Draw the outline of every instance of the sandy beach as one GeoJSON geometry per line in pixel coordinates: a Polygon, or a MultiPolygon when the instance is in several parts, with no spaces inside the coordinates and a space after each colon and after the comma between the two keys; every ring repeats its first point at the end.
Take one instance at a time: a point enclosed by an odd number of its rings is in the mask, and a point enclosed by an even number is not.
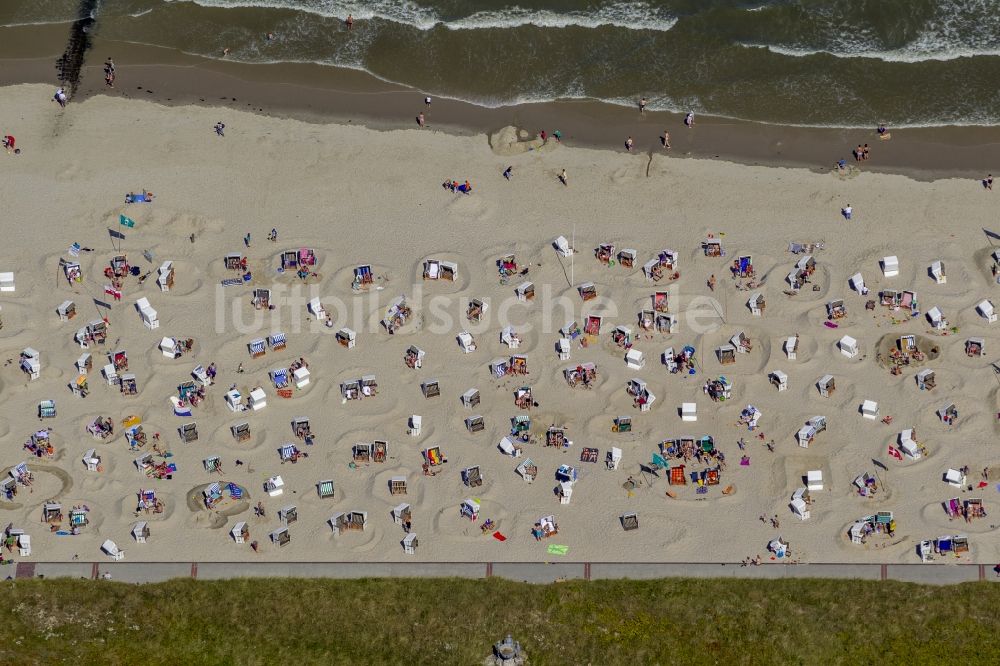
{"type": "MultiPolygon", "coordinates": [[[[16,288],[0,295],[2,470],[26,461],[35,481],[0,506],[0,519],[31,534],[34,561],[93,559],[106,538],[127,550],[126,560],[438,560],[737,561],[766,553],[767,542],[781,535],[796,562],[908,562],[921,540],[966,533],[972,548],[960,561],[996,562],[997,455],[999,383],[990,361],[999,336],[974,307],[996,289],[986,228],[995,230],[995,194],[970,177],[921,181],[857,167],[843,173],[748,165],[531,142],[505,147],[511,133],[458,135],[416,128],[381,131],[343,124],[317,124],[232,110],[95,96],[58,108],[48,85],[17,85],[0,94],[0,130],[15,135],[21,155],[1,154],[3,233],[9,240],[0,272],[13,271],[16,288]],[[644,473],[662,441],[709,435],[726,459],[718,486],[669,485],[666,472],[644,473]],[[196,367],[213,363],[219,374],[189,418],[176,416],[169,400],[196,367]],[[60,536],[41,521],[45,501],[89,508],[89,524],[76,536],[60,536]],[[678,323],[672,334],[639,332],[638,316],[662,290],[678,323]],[[127,397],[100,375],[109,351],[126,350],[138,393],[127,397]],[[812,281],[792,296],[785,277],[804,255],[788,252],[790,243],[817,243],[812,281]],[[311,383],[281,398],[268,374],[303,357],[309,364],[311,383]],[[154,432],[176,468],[171,479],[148,479],[132,461],[151,450],[154,432]],[[852,545],[847,531],[855,519],[892,511],[896,531],[852,545]],[[572,341],[570,361],[557,358],[560,327],[603,313],[601,333],[572,341]],[[517,415],[529,415],[535,443],[524,443],[522,458],[507,457],[496,448],[517,415]],[[914,334],[926,357],[891,375],[885,357],[901,335],[914,334]],[[120,253],[147,278],[124,277],[120,302],[104,293],[106,266],[120,253]],[[788,505],[809,470],[823,471],[823,490],[812,491],[809,520],[798,520],[788,505]],[[677,279],[647,282],[641,266],[667,247],[678,253],[677,279]],[[417,552],[405,556],[390,511],[402,501],[411,504],[417,552]],[[207,511],[200,492],[215,481],[244,487],[244,499],[207,511]],[[233,383],[245,398],[258,385],[268,395],[265,409],[234,414],[223,398],[233,383]],[[283,251],[313,248],[317,260],[304,281],[279,268],[283,251]],[[610,334],[616,325],[631,327],[646,366],[632,370],[610,334]],[[982,498],[986,518],[951,520],[941,504],[952,498],[982,498]],[[659,360],[664,349],[694,347],[694,374],[670,374],[659,360]],[[918,460],[895,460],[886,451],[910,427],[927,452],[918,460]],[[79,328],[107,316],[108,342],[82,350],[73,337],[79,328]],[[379,323],[399,295],[414,309],[410,320],[392,336],[379,323]],[[881,306],[880,290],[916,291],[918,315],[881,306]],[[55,458],[35,458],[21,447],[38,428],[50,428],[55,458]],[[375,374],[378,395],[344,402],[340,384],[375,374]],[[753,349],[722,366],[714,351],[742,329],[753,349]],[[351,511],[367,512],[367,529],[334,535],[327,519],[351,511]],[[280,548],[268,540],[285,506],[298,508],[289,543],[280,548]],[[246,255],[251,280],[227,288],[224,255],[246,255]],[[590,389],[568,387],[563,369],[594,362],[598,375],[590,389]],[[70,393],[80,354],[93,354],[87,398],[70,393]],[[578,471],[570,504],[559,503],[555,473],[565,463],[578,471]],[[385,462],[353,462],[353,445],[388,441],[385,462]],[[490,362],[525,355],[529,374],[495,378],[490,362]],[[634,377],[657,397],[648,412],[636,409],[625,385],[634,377]],[[41,376],[31,382],[18,366],[19,353],[29,347],[41,352],[41,376]],[[455,281],[422,279],[427,259],[457,264],[455,281]],[[826,416],[827,428],[805,449],[795,435],[813,415],[826,416]],[[251,358],[249,342],[285,332],[288,347],[251,358]],[[756,276],[753,290],[729,273],[733,259],[750,255],[756,276]],[[138,416],[150,442],[132,452],[121,423],[138,416]],[[194,340],[193,350],[171,360],[158,349],[163,336],[194,340]],[[724,375],[732,384],[728,400],[712,402],[702,386],[724,375]],[[86,431],[97,415],[112,418],[115,435],[99,442],[86,431]],[[153,488],[163,512],[136,514],[137,492],[153,488]],[[512,253],[524,275],[500,281],[496,260],[512,253]],[[357,265],[371,265],[375,279],[367,291],[351,289],[357,265]],[[145,297],[158,314],[159,328],[147,329],[134,305],[145,297]],[[545,447],[546,429],[564,425],[572,447],[545,447]],[[559,533],[536,542],[532,526],[553,514],[559,533]],[[155,273],[164,261],[174,262],[174,286],[161,292],[155,273]],[[308,416],[316,443],[296,439],[290,422],[308,416]],[[437,446],[447,461],[424,474],[422,450],[437,446]],[[317,296],[335,321],[323,327],[305,305],[317,296]],[[229,536],[238,521],[245,521],[259,553],[229,536]],[[867,472],[878,482],[874,496],[861,497],[853,480],[867,472]],[[763,413],[754,433],[738,422],[748,403],[763,413]],[[490,303],[481,323],[465,319],[471,298],[490,303]],[[827,302],[843,299],[847,315],[828,328],[827,302]],[[528,484],[514,470],[527,457],[538,465],[537,479],[528,484]],[[513,391],[529,385],[537,407],[517,409],[513,391]],[[501,344],[501,329],[510,323],[523,339],[517,350],[501,344]],[[970,468],[962,489],[943,482],[946,469],[970,468]],[[270,289],[273,311],[253,309],[254,289],[270,289]],[[959,408],[957,423],[947,426],[934,412],[950,402],[959,408]],[[561,258],[551,244],[558,235],[571,240],[577,254],[561,258]],[[278,450],[288,442],[309,456],[282,464],[278,450]],[[130,529],[144,519],[151,529],[147,544],[133,543],[130,529]],[[339,346],[334,334],[344,326],[357,331],[354,348],[339,346]],[[67,281],[60,261],[79,261],[83,281],[67,281]],[[268,497],[263,483],[275,474],[285,481],[281,497],[268,497]],[[461,471],[478,464],[483,485],[466,488],[461,471]],[[950,325],[935,331],[924,314],[936,305],[950,325]],[[533,301],[517,301],[514,287],[527,280],[536,287],[533,301]],[[462,329],[473,334],[478,349],[465,354],[455,339],[462,329]],[[858,354],[849,359],[836,346],[845,334],[857,340],[858,354]],[[426,352],[419,370],[403,362],[411,344],[426,352]],[[615,244],[613,266],[594,258],[600,243],[615,244]],[[80,457],[95,447],[103,471],[88,471],[80,457]],[[61,322],[55,309],[69,299],[78,308],[75,318],[61,322]],[[915,375],[933,368],[937,386],[921,391],[915,375]],[[445,180],[472,183],[471,196],[442,189],[445,180]],[[478,521],[459,516],[465,499],[480,503],[478,521]],[[154,192],[151,203],[124,204],[127,192],[154,192]],[[985,356],[966,355],[969,337],[985,339],[985,356]],[[466,409],[459,398],[472,387],[480,391],[480,405],[466,409]],[[177,428],[195,421],[198,441],[182,442],[177,428]],[[706,257],[701,244],[721,240],[725,257],[706,257]],[[898,276],[885,277],[878,262],[898,256],[898,276]],[[837,391],[822,397],[815,382],[830,373],[837,391]],[[37,419],[42,400],[56,401],[56,418],[37,419]],[[847,279],[860,271],[870,294],[853,292],[847,279]],[[251,438],[238,443],[229,426],[246,421],[251,438]],[[746,306],[753,291],[767,302],[761,317],[746,306]],[[767,373],[786,372],[789,388],[777,392],[767,373]],[[940,259],[948,281],[936,284],[927,269],[940,259]],[[420,384],[437,379],[441,396],[425,399],[420,384]],[[878,402],[878,419],[861,418],[863,400],[878,402]],[[680,405],[697,404],[697,422],[681,421],[680,405]],[[617,471],[604,464],[612,446],[624,453],[617,471]],[[620,266],[617,251],[636,249],[634,267],[620,266]],[[632,432],[611,431],[617,416],[631,416],[632,432]],[[405,477],[406,495],[390,495],[390,478],[405,477]],[[576,286],[591,282],[599,296],[584,302],[576,286]],[[485,429],[469,433],[464,419],[482,414],[485,429]],[[640,529],[624,532],[619,518],[632,511],[640,529]],[[784,354],[785,338],[799,335],[795,360],[784,354]],[[330,479],[335,497],[319,498],[316,483],[330,479]],[[208,473],[202,461],[219,456],[223,473],[208,473]],[[423,417],[419,437],[406,432],[413,414],[423,417]],[[580,462],[583,448],[599,449],[598,462],[580,462]],[[92,250],[74,258],[66,251],[74,242],[92,250]],[[506,541],[480,529],[488,518],[506,541]],[[986,487],[978,487],[984,467],[994,470],[986,487]]],[[[685,474],[714,467],[691,460],[685,474]]]]}

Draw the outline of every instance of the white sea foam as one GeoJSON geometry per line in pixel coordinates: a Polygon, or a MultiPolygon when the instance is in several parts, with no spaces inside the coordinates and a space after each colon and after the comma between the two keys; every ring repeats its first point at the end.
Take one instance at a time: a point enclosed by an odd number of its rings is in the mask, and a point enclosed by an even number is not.
{"type": "Polygon", "coordinates": [[[611,26],[640,30],[669,31],[676,23],[676,18],[669,16],[642,2],[623,2],[601,7],[595,11],[574,11],[559,13],[547,10],[532,10],[512,7],[495,11],[484,11],[450,21],[443,20],[434,10],[403,0],[378,0],[357,4],[340,0],[166,0],[170,2],[190,2],[207,7],[292,9],[330,18],[345,19],[349,14],[356,20],[382,19],[412,26],[421,30],[430,30],[440,25],[451,30],[508,29],[529,25],[553,28],[577,27],[592,28],[611,26]]]}
{"type": "MultiPolygon", "coordinates": [[[[824,37],[823,44],[747,42],[741,46],[767,49],[775,53],[793,57],[806,57],[821,54],[842,58],[868,58],[891,62],[914,63],[928,61],[944,61],[962,58],[1000,55],[1000,15],[997,11],[996,0],[937,0],[933,12],[906,42],[897,46],[886,45],[883,38],[869,25],[851,25],[850,18],[839,11],[846,6],[836,5],[816,9],[812,16],[824,37]]],[[[762,11],[769,9],[761,7],[756,9],[762,11]]]]}
{"type": "Polygon", "coordinates": [[[983,56],[1000,56],[1000,45],[987,49],[980,49],[964,47],[944,48],[939,47],[925,49],[917,48],[916,44],[895,50],[859,49],[850,51],[834,49],[816,49],[743,43],[739,45],[749,48],[762,48],[778,54],[793,57],[805,57],[822,54],[840,58],[865,58],[876,59],[888,62],[897,62],[912,63],[930,61],[945,61],[962,58],[969,58],[983,56]]]}

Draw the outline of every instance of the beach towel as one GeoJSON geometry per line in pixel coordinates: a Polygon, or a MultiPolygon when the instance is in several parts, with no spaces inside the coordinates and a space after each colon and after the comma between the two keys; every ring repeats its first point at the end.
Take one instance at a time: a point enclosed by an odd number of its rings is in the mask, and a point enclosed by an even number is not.
{"type": "Polygon", "coordinates": [[[243,491],[241,487],[233,483],[228,483],[228,489],[232,498],[235,499],[242,499],[243,491]]]}
{"type": "Polygon", "coordinates": [[[831,321],[825,321],[824,324],[827,327],[833,329],[837,328],[840,326],[836,323],[831,321]]]}
{"type": "Polygon", "coordinates": [[[551,544],[547,548],[547,553],[551,555],[567,555],[569,547],[565,545],[551,544]]]}
{"type": "Polygon", "coordinates": [[[494,532],[492,537],[501,542],[502,542],[506,541],[507,537],[501,533],[499,532],[494,532]]]}
{"type": "Polygon", "coordinates": [[[81,251],[81,247],[79,243],[74,242],[68,249],[69,254],[74,257],[79,257],[80,251],[81,251]]]}
{"type": "Polygon", "coordinates": [[[243,278],[230,278],[221,280],[221,285],[224,287],[235,286],[239,286],[243,284],[243,278]]]}

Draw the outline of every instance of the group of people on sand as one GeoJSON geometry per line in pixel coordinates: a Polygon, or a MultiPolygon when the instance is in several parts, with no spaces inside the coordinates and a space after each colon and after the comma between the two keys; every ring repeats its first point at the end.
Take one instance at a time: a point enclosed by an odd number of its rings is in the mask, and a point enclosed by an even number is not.
{"type": "Polygon", "coordinates": [[[442,184],[443,188],[455,193],[460,193],[468,195],[472,193],[472,187],[468,179],[464,183],[460,183],[457,181],[451,180],[447,180],[442,184]]]}

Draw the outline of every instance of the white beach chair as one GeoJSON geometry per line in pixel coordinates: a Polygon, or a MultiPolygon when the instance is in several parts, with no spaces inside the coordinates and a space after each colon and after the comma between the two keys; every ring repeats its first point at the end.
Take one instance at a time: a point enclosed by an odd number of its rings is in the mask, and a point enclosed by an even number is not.
{"type": "Polygon", "coordinates": [[[929,274],[936,284],[945,284],[947,280],[944,263],[939,260],[932,262],[929,268],[929,274]]]}
{"type": "Polygon", "coordinates": [[[125,554],[112,540],[109,539],[104,541],[101,547],[101,550],[115,561],[122,560],[125,554]]]}
{"type": "Polygon", "coordinates": [[[570,248],[568,240],[563,236],[558,236],[553,242],[553,246],[560,257],[568,257],[573,254],[573,249],[570,248]]]}
{"type": "Polygon", "coordinates": [[[890,278],[891,277],[895,277],[899,275],[899,261],[896,255],[883,257],[880,263],[884,277],[890,278]]]}
{"type": "Polygon", "coordinates": [[[837,343],[842,354],[848,358],[853,358],[858,355],[859,352],[857,340],[850,336],[845,335],[837,343]]]}
{"type": "Polygon", "coordinates": [[[976,310],[979,315],[989,323],[993,323],[997,321],[997,314],[991,301],[987,299],[984,299],[976,305],[976,310]]]}

